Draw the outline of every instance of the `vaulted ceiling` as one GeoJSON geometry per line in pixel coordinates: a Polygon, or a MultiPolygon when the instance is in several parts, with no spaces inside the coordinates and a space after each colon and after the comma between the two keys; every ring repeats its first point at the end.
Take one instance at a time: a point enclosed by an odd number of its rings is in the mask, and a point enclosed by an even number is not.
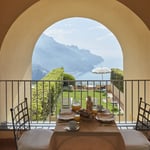
{"type": "Polygon", "coordinates": [[[117,0],[126,6],[130,9],[136,14],[140,17],[147,26],[149,29],[150,31],[150,0],[117,0]]]}
{"type": "MultiPolygon", "coordinates": [[[[22,12],[28,8],[33,4],[39,1],[40,0],[1,0],[0,3],[0,47],[1,45],[3,40],[8,30],[13,23],[16,19],[22,12]]],[[[141,18],[145,24],[148,28],[150,31],[150,0],[116,0],[118,1],[127,7],[141,18]]],[[[93,3],[96,1],[98,0],[94,0],[93,3]]],[[[53,1],[52,2],[53,4],[53,1]]]]}

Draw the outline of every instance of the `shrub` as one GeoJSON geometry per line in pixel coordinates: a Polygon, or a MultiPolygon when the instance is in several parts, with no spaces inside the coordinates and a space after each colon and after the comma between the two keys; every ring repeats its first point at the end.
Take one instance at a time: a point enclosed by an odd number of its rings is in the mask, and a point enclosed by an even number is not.
{"type": "Polygon", "coordinates": [[[113,68],[111,72],[111,81],[119,90],[123,92],[123,71],[122,70],[113,68]]]}
{"type": "Polygon", "coordinates": [[[63,86],[68,86],[73,85],[74,87],[75,83],[74,80],[75,82],[75,77],[70,74],[64,73],[63,78],[64,81],[63,86]]]}

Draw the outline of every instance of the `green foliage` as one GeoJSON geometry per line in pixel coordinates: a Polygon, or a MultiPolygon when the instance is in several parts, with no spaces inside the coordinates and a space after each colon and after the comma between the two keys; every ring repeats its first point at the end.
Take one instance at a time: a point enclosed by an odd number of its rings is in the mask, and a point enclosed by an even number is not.
{"type": "Polygon", "coordinates": [[[49,114],[53,114],[57,100],[59,96],[62,91],[62,83],[63,75],[64,71],[63,68],[58,68],[53,70],[48,74],[40,81],[37,81],[34,85],[33,89],[32,90],[32,110],[31,114],[32,118],[30,119],[35,120],[46,120],[49,114]]]}
{"type": "Polygon", "coordinates": [[[62,80],[63,78],[64,73],[64,69],[62,68],[57,68],[55,69],[54,69],[45,76],[42,80],[62,80]]]}
{"type": "MultiPolygon", "coordinates": [[[[63,97],[64,99],[68,99],[72,98],[74,100],[72,101],[79,102],[80,102],[82,106],[82,108],[86,109],[86,99],[89,95],[90,96],[96,99],[97,99],[97,105],[102,105],[103,107],[104,108],[109,109],[112,113],[116,113],[115,114],[119,112],[119,111],[118,107],[113,105],[112,103],[108,101],[107,103],[104,101],[102,100],[107,98],[107,93],[92,91],[94,90],[89,90],[88,92],[86,91],[76,91],[78,90],[67,93],[69,92],[67,91],[68,92],[64,91],[63,93],[63,97]]],[[[60,101],[59,107],[60,105],[61,106],[62,105],[60,101]]],[[[58,109],[59,110],[61,108],[58,108],[58,109]]]]}
{"type": "Polygon", "coordinates": [[[75,77],[74,76],[70,74],[64,73],[63,80],[75,80],[75,77]]]}
{"type": "MultiPolygon", "coordinates": [[[[109,105],[105,106],[105,104],[101,99],[106,97],[106,93],[98,92],[94,93],[91,91],[82,91],[82,95],[80,91],[78,93],[77,91],[73,92],[72,90],[68,90],[68,88],[67,88],[67,92],[64,92],[64,87],[69,87],[72,85],[73,87],[75,84],[75,79],[72,75],[65,73],[63,68],[58,68],[53,70],[49,73],[41,80],[34,83],[33,82],[32,95],[32,101],[31,112],[32,120],[46,120],[48,116],[54,114],[56,106],[57,105],[61,106],[58,101],[58,98],[59,100],[61,93],[65,99],[66,98],[72,97],[75,100],[83,100],[82,102],[83,108],[86,103],[85,101],[87,96],[89,95],[98,99],[100,99],[99,103],[101,106],[101,103],[104,107],[108,107],[112,112],[118,111],[117,108],[113,108],[112,105],[113,104],[107,104],[109,105]]],[[[121,70],[117,69],[112,69],[111,76],[111,80],[114,85],[119,89],[122,91],[123,91],[123,73],[121,70]]]]}
{"type": "Polygon", "coordinates": [[[113,112],[114,112],[114,113],[119,111],[120,110],[116,107],[114,107],[110,110],[113,112]]]}
{"type": "Polygon", "coordinates": [[[64,73],[63,78],[64,81],[63,86],[75,85],[75,81],[74,83],[75,80],[75,77],[70,74],[64,73]]]}
{"type": "Polygon", "coordinates": [[[123,92],[123,71],[119,69],[113,68],[111,72],[111,81],[119,90],[123,92]]]}

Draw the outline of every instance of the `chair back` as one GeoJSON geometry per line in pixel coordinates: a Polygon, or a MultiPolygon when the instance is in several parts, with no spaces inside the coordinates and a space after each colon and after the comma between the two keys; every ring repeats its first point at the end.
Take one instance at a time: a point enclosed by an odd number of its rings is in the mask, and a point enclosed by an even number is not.
{"type": "Polygon", "coordinates": [[[139,106],[138,111],[137,121],[135,129],[138,130],[150,130],[150,104],[149,104],[146,102],[141,99],[143,98],[140,98],[139,106]]]}
{"type": "Polygon", "coordinates": [[[27,99],[26,97],[24,101],[20,103],[16,106],[15,107],[10,109],[11,113],[12,122],[13,126],[13,131],[16,145],[17,148],[17,142],[21,136],[24,131],[26,130],[30,130],[30,124],[29,115],[28,108],[27,99]]]}

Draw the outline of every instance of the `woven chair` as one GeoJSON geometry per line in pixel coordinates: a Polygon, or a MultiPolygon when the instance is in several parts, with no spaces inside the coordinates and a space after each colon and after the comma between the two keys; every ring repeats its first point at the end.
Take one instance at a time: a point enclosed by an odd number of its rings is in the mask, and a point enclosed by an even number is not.
{"type": "Polygon", "coordinates": [[[140,98],[139,106],[138,109],[138,113],[136,125],[134,130],[130,129],[126,130],[128,129],[120,130],[120,131],[124,140],[126,148],[126,150],[150,150],[150,143],[146,136],[145,136],[144,132],[148,132],[150,129],[150,104],[147,103],[142,100],[142,98],[140,98]]]}
{"type": "Polygon", "coordinates": [[[53,133],[53,131],[48,129],[33,129],[31,130],[30,124],[29,113],[27,101],[27,98],[25,98],[25,100],[13,108],[10,109],[11,113],[12,120],[13,126],[14,140],[15,138],[16,148],[18,150],[47,150],[49,146],[50,140],[53,133]]]}

